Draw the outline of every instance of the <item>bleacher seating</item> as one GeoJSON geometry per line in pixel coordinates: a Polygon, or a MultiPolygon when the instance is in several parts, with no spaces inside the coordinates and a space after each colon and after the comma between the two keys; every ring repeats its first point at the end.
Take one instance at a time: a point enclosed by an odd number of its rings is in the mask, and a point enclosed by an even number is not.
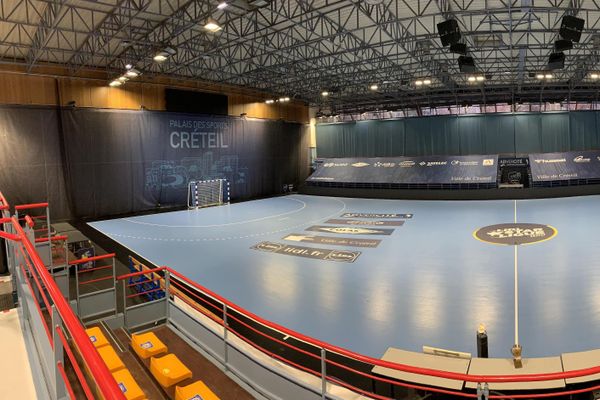
{"type": "Polygon", "coordinates": [[[133,334],[131,340],[131,346],[135,352],[140,358],[145,360],[151,357],[153,357],[167,352],[168,350],[167,346],[159,340],[155,334],[151,332],[140,334],[133,334]]]}
{"type": "Polygon", "coordinates": [[[186,386],[176,386],[175,393],[175,400],[194,400],[198,399],[205,400],[219,400],[221,399],[217,396],[208,388],[204,382],[200,381],[198,381],[186,386]]]}
{"type": "Polygon", "coordinates": [[[99,348],[96,348],[98,352],[111,373],[115,372],[126,367],[116,352],[110,344],[99,348]]]}
{"type": "Polygon", "coordinates": [[[118,385],[125,396],[127,400],[142,400],[146,399],[145,393],[143,391],[139,386],[131,374],[128,369],[122,369],[117,371],[112,374],[118,385]]]}
{"type": "Polygon", "coordinates": [[[166,354],[168,355],[158,358],[153,356],[150,360],[150,370],[155,379],[159,382],[162,387],[167,388],[177,384],[187,379],[192,378],[192,372],[180,361],[178,357],[173,354],[166,354]]]}
{"type": "Polygon", "coordinates": [[[86,329],[86,332],[88,336],[96,348],[99,348],[104,346],[109,345],[109,342],[104,335],[99,327],[94,327],[86,329]]]}

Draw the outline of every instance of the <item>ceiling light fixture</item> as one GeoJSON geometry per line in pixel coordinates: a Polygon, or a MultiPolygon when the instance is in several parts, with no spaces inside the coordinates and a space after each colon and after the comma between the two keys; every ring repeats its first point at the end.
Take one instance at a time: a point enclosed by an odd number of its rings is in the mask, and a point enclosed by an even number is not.
{"type": "Polygon", "coordinates": [[[329,92],[328,91],[324,91],[320,94],[324,97],[325,97],[329,96],[329,92]]]}
{"type": "Polygon", "coordinates": [[[485,77],[480,75],[481,76],[477,76],[476,79],[478,82],[481,82],[485,80],[485,77]]]}
{"type": "Polygon", "coordinates": [[[133,67],[132,64],[126,64],[125,68],[128,70],[132,68],[133,67]]]}
{"type": "Polygon", "coordinates": [[[537,73],[536,78],[540,80],[544,79],[545,75],[544,77],[544,74],[540,74],[542,73],[538,74],[537,73]]]}
{"type": "Polygon", "coordinates": [[[155,55],[153,59],[157,62],[163,62],[168,58],[176,54],[176,50],[170,47],[166,47],[155,55]]]}
{"type": "Polygon", "coordinates": [[[545,77],[545,79],[553,79],[554,77],[554,75],[552,74],[546,74],[545,77]]]}
{"type": "Polygon", "coordinates": [[[270,99],[269,99],[264,102],[267,104],[273,104],[274,102],[274,100],[270,99]]]}
{"type": "Polygon", "coordinates": [[[591,73],[590,76],[590,78],[595,80],[600,78],[600,75],[597,73],[591,73]]]}
{"type": "Polygon", "coordinates": [[[417,86],[421,86],[425,83],[421,80],[417,80],[416,82],[415,80],[415,85],[417,86]]]}
{"type": "Polygon", "coordinates": [[[423,82],[424,85],[429,85],[433,82],[429,79],[424,79],[423,82]]]}
{"type": "Polygon", "coordinates": [[[128,79],[129,78],[125,76],[121,76],[118,78],[116,79],[122,83],[125,83],[128,79]]]}
{"type": "Polygon", "coordinates": [[[129,69],[125,74],[126,76],[130,78],[134,78],[138,76],[139,76],[140,72],[138,70],[131,68],[133,69],[129,69]]]}
{"type": "Polygon", "coordinates": [[[378,85],[374,84],[373,83],[370,87],[370,90],[374,91],[378,90],[378,85]]]}
{"type": "Polygon", "coordinates": [[[227,7],[228,5],[228,3],[224,1],[220,3],[217,6],[217,8],[221,10],[227,7]]]}
{"type": "Polygon", "coordinates": [[[214,33],[222,29],[222,27],[215,21],[211,19],[208,19],[206,24],[204,25],[204,29],[205,29],[210,32],[214,33]]]}
{"type": "Polygon", "coordinates": [[[470,82],[475,82],[476,80],[477,79],[473,76],[470,76],[466,79],[470,82]]]}
{"type": "Polygon", "coordinates": [[[109,83],[109,86],[113,87],[117,87],[122,85],[122,82],[117,79],[114,80],[109,83]]]}

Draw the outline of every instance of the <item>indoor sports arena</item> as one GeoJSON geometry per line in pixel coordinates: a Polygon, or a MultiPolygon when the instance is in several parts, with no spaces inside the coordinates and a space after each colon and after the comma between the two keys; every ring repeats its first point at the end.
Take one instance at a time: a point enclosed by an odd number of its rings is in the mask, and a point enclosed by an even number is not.
{"type": "Polygon", "coordinates": [[[600,400],[600,2],[591,0],[0,0],[0,400],[390,400],[527,399],[600,400]]]}

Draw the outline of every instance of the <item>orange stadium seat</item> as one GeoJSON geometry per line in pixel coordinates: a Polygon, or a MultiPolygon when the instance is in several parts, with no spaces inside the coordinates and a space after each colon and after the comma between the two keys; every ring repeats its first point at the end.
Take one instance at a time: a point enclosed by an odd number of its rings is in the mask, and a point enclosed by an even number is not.
{"type": "Polygon", "coordinates": [[[192,377],[192,372],[173,354],[169,354],[160,358],[152,357],[150,363],[150,370],[152,374],[161,385],[166,388],[170,387],[184,380],[192,377]]]}
{"type": "Polygon", "coordinates": [[[99,348],[104,346],[109,345],[109,343],[107,339],[103,333],[102,332],[100,328],[96,327],[92,327],[85,330],[88,336],[96,348],[99,348]]]}
{"type": "Polygon", "coordinates": [[[168,350],[167,346],[161,342],[155,334],[151,332],[140,334],[136,334],[132,335],[131,344],[132,347],[138,356],[143,359],[147,359],[167,352],[168,350]]]}
{"type": "Polygon", "coordinates": [[[220,398],[213,393],[206,385],[203,381],[197,381],[187,386],[176,386],[175,393],[175,400],[220,400],[220,398]]]}
{"type": "Polygon", "coordinates": [[[127,400],[143,400],[146,398],[145,394],[134,379],[130,372],[126,369],[122,369],[112,374],[118,385],[121,390],[125,396],[127,400]]]}
{"type": "Polygon", "coordinates": [[[118,355],[115,351],[112,346],[108,345],[98,348],[97,350],[100,356],[108,368],[110,372],[115,372],[126,367],[118,355]]]}

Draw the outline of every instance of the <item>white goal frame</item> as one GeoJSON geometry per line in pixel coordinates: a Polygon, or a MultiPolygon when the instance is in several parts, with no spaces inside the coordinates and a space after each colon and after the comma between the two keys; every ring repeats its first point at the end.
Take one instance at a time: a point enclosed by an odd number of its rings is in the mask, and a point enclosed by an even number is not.
{"type": "Polygon", "coordinates": [[[188,183],[188,190],[187,201],[189,209],[195,209],[213,206],[225,205],[230,203],[230,185],[228,179],[214,179],[210,180],[193,180],[188,183]]]}

